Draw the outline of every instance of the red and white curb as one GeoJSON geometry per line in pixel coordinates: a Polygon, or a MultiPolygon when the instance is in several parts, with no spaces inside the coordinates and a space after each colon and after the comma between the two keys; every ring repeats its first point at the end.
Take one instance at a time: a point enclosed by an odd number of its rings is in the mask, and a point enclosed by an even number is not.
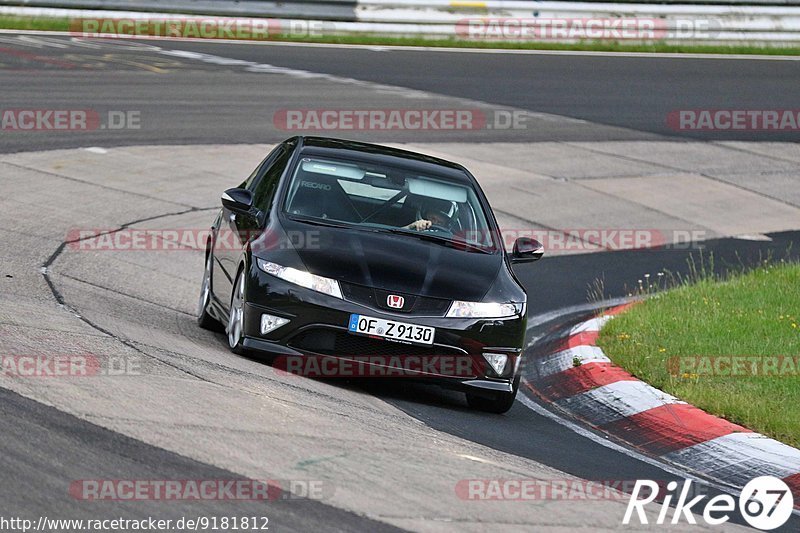
{"type": "Polygon", "coordinates": [[[612,363],[596,343],[601,327],[609,320],[633,304],[626,304],[612,308],[601,315],[574,326],[549,354],[536,357],[534,376],[523,384],[543,401],[648,455],[657,457],[688,471],[734,487],[742,487],[753,478],[768,475],[782,478],[792,490],[797,507],[800,507],[800,450],[705,412],[647,384],[612,363]]]}

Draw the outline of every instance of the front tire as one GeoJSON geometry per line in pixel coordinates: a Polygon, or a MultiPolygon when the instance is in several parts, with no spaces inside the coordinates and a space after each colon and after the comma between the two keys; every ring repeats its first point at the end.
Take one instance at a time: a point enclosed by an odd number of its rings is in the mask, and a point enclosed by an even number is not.
{"type": "Polygon", "coordinates": [[[201,328],[213,331],[222,331],[222,324],[216,319],[209,314],[208,309],[211,302],[212,290],[212,263],[213,259],[210,249],[206,254],[206,258],[203,278],[197,313],[197,323],[201,328]]]}
{"type": "Polygon", "coordinates": [[[518,376],[513,383],[512,392],[495,392],[489,397],[466,393],[467,402],[470,408],[481,411],[497,414],[502,414],[511,409],[515,401],[519,385],[520,378],[518,376]]]}
{"type": "Polygon", "coordinates": [[[236,279],[232,293],[228,324],[226,330],[229,346],[232,352],[240,354],[244,351],[243,341],[244,339],[244,315],[245,293],[245,279],[244,272],[240,271],[236,279]]]}

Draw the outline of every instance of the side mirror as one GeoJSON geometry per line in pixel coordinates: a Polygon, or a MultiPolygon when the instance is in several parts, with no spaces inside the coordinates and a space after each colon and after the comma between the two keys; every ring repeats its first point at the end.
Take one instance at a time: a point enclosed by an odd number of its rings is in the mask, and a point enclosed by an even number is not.
{"type": "Polygon", "coordinates": [[[221,197],[221,202],[224,207],[232,211],[245,214],[250,213],[253,206],[253,196],[252,192],[246,189],[238,188],[231,188],[224,192],[221,197]]]}
{"type": "Polygon", "coordinates": [[[513,251],[511,255],[511,259],[512,263],[521,263],[532,262],[540,259],[544,253],[544,247],[540,242],[534,239],[526,237],[520,237],[514,242],[513,251]]]}

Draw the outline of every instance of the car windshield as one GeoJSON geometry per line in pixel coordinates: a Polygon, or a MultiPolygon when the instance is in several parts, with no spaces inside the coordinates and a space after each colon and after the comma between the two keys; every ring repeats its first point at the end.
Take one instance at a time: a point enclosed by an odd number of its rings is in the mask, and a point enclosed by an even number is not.
{"type": "Polygon", "coordinates": [[[494,244],[485,213],[473,187],[469,184],[456,182],[438,177],[426,176],[392,167],[349,161],[338,161],[305,157],[299,163],[292,178],[285,204],[285,212],[291,216],[313,222],[342,225],[375,231],[390,231],[448,243],[462,244],[466,250],[493,251],[494,244]]]}

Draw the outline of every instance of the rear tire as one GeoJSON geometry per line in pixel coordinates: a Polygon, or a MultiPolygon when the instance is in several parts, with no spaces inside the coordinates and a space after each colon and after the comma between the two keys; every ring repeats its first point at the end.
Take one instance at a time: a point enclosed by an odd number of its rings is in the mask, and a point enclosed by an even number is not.
{"type": "Polygon", "coordinates": [[[208,308],[211,302],[212,290],[212,284],[211,269],[213,258],[209,249],[206,254],[206,258],[200,296],[198,304],[197,317],[197,323],[201,328],[213,331],[220,332],[224,330],[222,324],[208,313],[208,308]]]}
{"type": "Polygon", "coordinates": [[[481,411],[497,414],[502,414],[510,410],[514,404],[518,389],[520,377],[517,377],[513,383],[513,392],[495,392],[489,397],[466,393],[467,402],[470,408],[481,411]]]}

